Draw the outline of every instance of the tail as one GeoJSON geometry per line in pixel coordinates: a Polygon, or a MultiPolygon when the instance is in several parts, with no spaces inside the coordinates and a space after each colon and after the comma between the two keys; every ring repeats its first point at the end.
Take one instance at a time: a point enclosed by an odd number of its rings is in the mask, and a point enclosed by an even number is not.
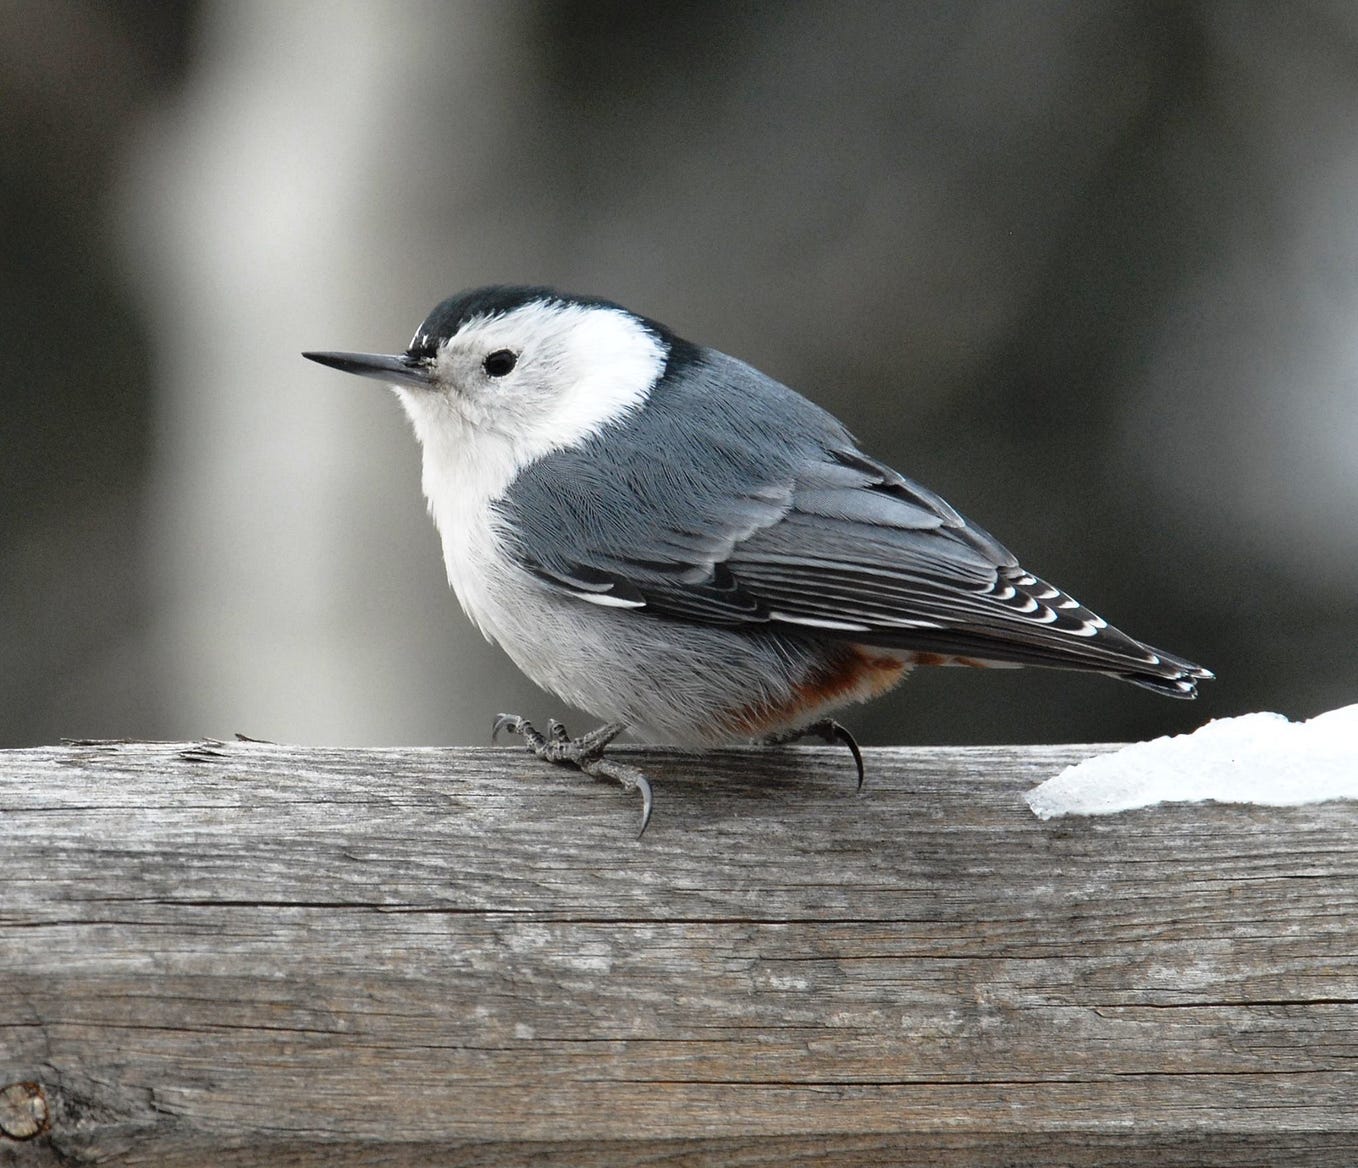
{"type": "Polygon", "coordinates": [[[1210,680],[1216,678],[1213,672],[1190,661],[1151,647],[1142,645],[1146,652],[1158,659],[1157,669],[1109,673],[1109,675],[1169,697],[1184,699],[1193,699],[1197,697],[1197,681],[1210,680]]]}

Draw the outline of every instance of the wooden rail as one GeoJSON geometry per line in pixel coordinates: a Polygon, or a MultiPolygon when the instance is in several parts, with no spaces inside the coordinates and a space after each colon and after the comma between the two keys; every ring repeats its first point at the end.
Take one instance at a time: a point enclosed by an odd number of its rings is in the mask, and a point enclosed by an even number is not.
{"type": "Polygon", "coordinates": [[[1037,821],[1021,793],[1099,746],[871,750],[862,794],[842,750],[622,751],[656,780],[656,818],[639,841],[635,799],[512,750],[318,750],[262,745],[110,743],[0,752],[0,1164],[269,1165],[1049,1165],[1356,1164],[1358,1151],[1358,812],[1344,803],[1281,810],[1182,804],[1104,818],[1037,821]]]}

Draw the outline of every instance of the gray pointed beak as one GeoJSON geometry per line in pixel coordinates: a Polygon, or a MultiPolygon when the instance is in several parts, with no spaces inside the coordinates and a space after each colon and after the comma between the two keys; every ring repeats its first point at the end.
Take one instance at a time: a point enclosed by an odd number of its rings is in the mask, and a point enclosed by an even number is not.
{"type": "Polygon", "coordinates": [[[341,371],[390,383],[411,384],[426,388],[432,385],[434,376],[432,361],[428,359],[406,355],[388,355],[357,353],[319,352],[304,352],[302,357],[341,371]]]}

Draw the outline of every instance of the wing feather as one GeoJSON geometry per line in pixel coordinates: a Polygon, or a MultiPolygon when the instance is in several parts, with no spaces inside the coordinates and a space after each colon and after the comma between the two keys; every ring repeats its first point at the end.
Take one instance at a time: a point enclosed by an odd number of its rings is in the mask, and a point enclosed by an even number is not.
{"type": "Polygon", "coordinates": [[[1112,627],[1067,594],[1023,569],[1005,546],[967,521],[940,497],[859,451],[841,424],[799,396],[731,358],[706,353],[657,384],[645,409],[576,447],[555,452],[524,470],[499,505],[502,531],[514,555],[544,586],[594,604],[635,608],[662,618],[716,625],[777,627],[887,647],[969,655],[992,661],[1099,670],[1178,696],[1192,696],[1195,678],[1211,675],[1191,663],[1141,644],[1112,627]]]}

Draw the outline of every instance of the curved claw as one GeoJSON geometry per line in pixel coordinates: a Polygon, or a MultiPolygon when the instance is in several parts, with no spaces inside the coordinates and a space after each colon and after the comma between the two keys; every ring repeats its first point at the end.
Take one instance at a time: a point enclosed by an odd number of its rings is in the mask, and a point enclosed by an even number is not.
{"type": "Polygon", "coordinates": [[[847,746],[853,757],[857,771],[857,790],[861,791],[864,785],[865,775],[864,763],[860,748],[852,734],[843,726],[836,722],[831,722],[831,737],[847,746]]]}
{"type": "Polygon", "coordinates": [[[638,772],[637,777],[637,786],[641,794],[643,806],[640,827],[638,833],[638,840],[644,835],[651,819],[653,807],[653,795],[651,785],[645,775],[638,772]]]}
{"type": "Polygon", "coordinates": [[[780,745],[810,736],[819,737],[828,744],[842,743],[849,749],[853,757],[857,772],[857,789],[861,791],[865,777],[865,767],[860,748],[850,731],[835,720],[826,718],[806,726],[776,734],[761,740],[765,745],[780,745]]]}
{"type": "Polygon", "coordinates": [[[595,778],[616,782],[626,790],[639,792],[642,800],[642,813],[638,839],[644,834],[650,821],[653,808],[653,792],[649,779],[636,767],[601,757],[597,757],[580,763],[581,770],[595,778]]]}
{"type": "Polygon", "coordinates": [[[514,733],[520,733],[523,719],[519,716],[501,713],[495,718],[492,729],[492,743],[497,742],[499,734],[503,731],[510,730],[514,733]]]}

